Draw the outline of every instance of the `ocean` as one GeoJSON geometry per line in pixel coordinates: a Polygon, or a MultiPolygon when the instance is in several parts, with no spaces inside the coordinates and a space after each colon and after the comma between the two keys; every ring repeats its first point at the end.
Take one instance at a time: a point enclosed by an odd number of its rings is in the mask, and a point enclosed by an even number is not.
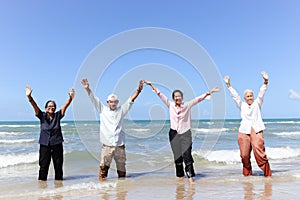
{"type": "Polygon", "coordinates": [[[192,122],[194,164],[196,173],[196,185],[190,185],[187,179],[180,181],[176,180],[172,154],[168,139],[169,121],[152,120],[136,121],[125,120],[127,161],[127,178],[123,180],[118,180],[114,160],[110,169],[107,181],[102,182],[98,181],[98,171],[100,150],[99,131],[99,121],[65,121],[61,122],[64,138],[64,181],[54,181],[53,165],[51,164],[47,182],[41,182],[37,180],[38,173],[39,127],[39,121],[27,122],[0,122],[0,199],[131,199],[135,200],[158,199],[297,199],[300,194],[300,119],[265,119],[266,130],[264,131],[265,145],[273,176],[266,178],[256,164],[253,153],[252,157],[253,177],[242,177],[242,166],[239,155],[239,150],[237,142],[237,133],[240,120],[231,120],[219,121],[201,120],[192,122]]]}

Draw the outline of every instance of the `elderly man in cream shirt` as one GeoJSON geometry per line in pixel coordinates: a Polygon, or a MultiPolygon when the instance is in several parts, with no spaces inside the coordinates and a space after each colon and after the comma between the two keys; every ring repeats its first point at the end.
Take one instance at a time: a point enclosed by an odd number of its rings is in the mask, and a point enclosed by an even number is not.
{"type": "Polygon", "coordinates": [[[106,102],[107,106],[102,103],[92,92],[89,87],[88,79],[82,79],[81,83],[86,90],[94,106],[100,115],[100,140],[102,144],[102,148],[101,153],[99,175],[99,180],[106,180],[113,157],[116,163],[118,177],[123,179],[126,175],[126,169],[125,165],[126,163],[125,140],[125,133],[123,129],[123,124],[124,118],[132,106],[133,103],[143,89],[143,81],[141,80],[135,93],[127,99],[127,101],[120,106],[118,106],[119,101],[117,95],[113,94],[109,95],[106,102]]]}
{"type": "Polygon", "coordinates": [[[264,176],[271,176],[271,171],[270,167],[265,150],[263,132],[265,128],[261,115],[261,108],[263,101],[264,96],[267,89],[268,81],[268,76],[266,72],[261,72],[264,82],[260,89],[260,90],[256,99],[254,99],[253,91],[247,89],[244,93],[244,102],[233,87],[231,87],[230,80],[229,76],[225,76],[224,80],[234,101],[241,112],[241,121],[239,129],[238,138],[238,142],[240,150],[240,155],[242,160],[243,168],[243,176],[252,176],[252,170],[250,158],[251,151],[252,149],[257,163],[260,169],[264,171],[264,176]]]}

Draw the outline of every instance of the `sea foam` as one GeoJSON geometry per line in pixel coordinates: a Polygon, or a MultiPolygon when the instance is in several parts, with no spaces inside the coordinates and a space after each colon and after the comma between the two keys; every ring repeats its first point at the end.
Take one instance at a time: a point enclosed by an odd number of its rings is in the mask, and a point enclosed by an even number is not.
{"type": "Polygon", "coordinates": [[[35,141],[35,139],[20,139],[16,140],[0,140],[0,144],[12,144],[27,143],[31,143],[35,141]]]}
{"type": "MultiPolygon", "coordinates": [[[[237,149],[233,150],[217,150],[208,152],[198,151],[197,150],[193,152],[194,154],[204,158],[209,161],[212,162],[222,163],[229,164],[233,164],[240,163],[241,161],[240,155],[240,151],[237,149]]],[[[293,158],[300,156],[300,149],[295,149],[288,147],[281,147],[277,148],[266,148],[266,153],[268,158],[272,160],[280,160],[284,159],[293,158]]],[[[251,161],[255,161],[255,159],[252,150],[251,157],[251,161]]]]}
{"type": "Polygon", "coordinates": [[[298,136],[300,136],[300,132],[298,131],[294,131],[296,132],[278,132],[272,133],[272,134],[283,137],[298,136]]]}
{"type": "Polygon", "coordinates": [[[20,164],[33,163],[37,161],[38,161],[38,153],[29,153],[27,154],[12,154],[0,155],[0,168],[2,168],[6,167],[20,164]]]}

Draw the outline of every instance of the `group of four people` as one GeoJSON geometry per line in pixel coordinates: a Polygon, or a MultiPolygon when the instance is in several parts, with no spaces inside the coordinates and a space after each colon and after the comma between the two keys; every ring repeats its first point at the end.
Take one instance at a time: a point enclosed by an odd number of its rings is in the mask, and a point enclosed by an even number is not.
{"type": "MultiPolygon", "coordinates": [[[[113,94],[109,95],[106,100],[107,106],[102,103],[99,98],[94,95],[89,86],[88,80],[85,77],[81,82],[94,106],[100,115],[100,140],[102,144],[99,172],[99,180],[106,180],[112,159],[116,162],[118,177],[122,178],[126,177],[126,168],[125,133],[123,125],[123,119],[131,108],[134,101],[139,95],[143,88],[143,84],[149,85],[169,109],[170,122],[169,139],[174,158],[176,172],[176,176],[180,179],[188,178],[190,183],[194,183],[193,177],[195,176],[192,153],[191,113],[191,108],[215,92],[220,90],[216,87],[205,93],[187,102],[183,102],[183,93],[179,90],[174,90],[172,94],[173,101],[171,101],[149,81],[141,80],[135,93],[127,99],[125,103],[118,107],[119,101],[117,95],[113,94]]],[[[250,156],[252,148],[258,165],[264,172],[264,176],[271,176],[271,171],[265,151],[263,133],[265,127],[261,115],[261,107],[268,83],[268,77],[267,73],[261,72],[264,82],[256,99],[254,99],[253,91],[247,89],[244,93],[244,102],[230,84],[230,79],[227,75],[224,80],[234,101],[241,112],[241,122],[238,135],[238,141],[243,167],[243,175],[248,176],[252,175],[252,170],[250,156]]],[[[63,137],[60,124],[60,120],[64,117],[65,111],[72,101],[74,97],[74,89],[70,90],[68,100],[59,111],[55,112],[56,108],[55,102],[51,100],[46,103],[45,107],[46,111],[41,111],[31,95],[32,91],[30,87],[26,85],[26,96],[33,107],[36,115],[40,120],[40,137],[39,142],[40,146],[39,155],[39,180],[47,180],[49,166],[52,158],[55,171],[55,180],[63,180],[63,144],[63,137]]]]}

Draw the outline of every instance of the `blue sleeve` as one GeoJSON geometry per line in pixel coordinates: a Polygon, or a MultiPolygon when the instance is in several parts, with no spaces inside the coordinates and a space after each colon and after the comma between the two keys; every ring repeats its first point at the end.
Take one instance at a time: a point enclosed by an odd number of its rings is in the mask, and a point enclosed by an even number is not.
{"type": "Polygon", "coordinates": [[[40,109],[38,115],[35,116],[40,119],[41,121],[43,117],[43,113],[40,109]]]}
{"type": "Polygon", "coordinates": [[[64,115],[63,116],[61,110],[60,110],[56,113],[59,115],[58,118],[61,119],[65,116],[64,115]]]}

